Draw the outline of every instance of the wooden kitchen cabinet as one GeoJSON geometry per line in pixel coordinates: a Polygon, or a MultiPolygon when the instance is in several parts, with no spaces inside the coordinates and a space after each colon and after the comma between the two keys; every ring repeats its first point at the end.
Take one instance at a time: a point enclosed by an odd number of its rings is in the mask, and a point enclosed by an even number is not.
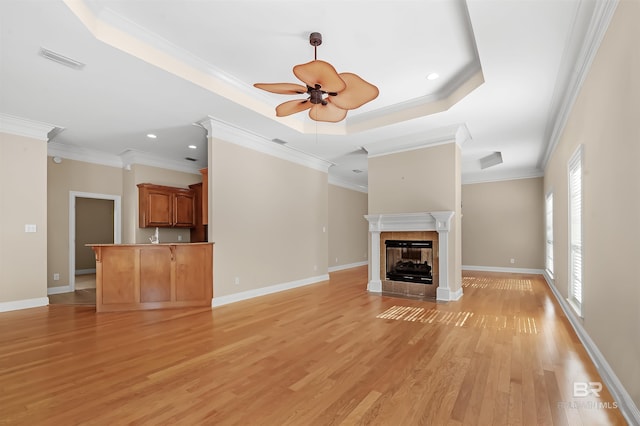
{"type": "Polygon", "coordinates": [[[194,215],[195,219],[194,227],[190,228],[190,242],[194,243],[197,242],[207,242],[208,238],[207,231],[207,226],[203,224],[202,195],[203,187],[203,183],[197,183],[188,186],[194,191],[195,211],[194,215]]]}
{"type": "Polygon", "coordinates": [[[208,193],[208,168],[204,168],[200,170],[202,177],[202,193],[201,197],[202,213],[202,219],[203,225],[208,225],[208,208],[209,204],[208,193]]]}
{"type": "Polygon", "coordinates": [[[139,190],[139,227],[143,228],[148,227],[179,227],[190,228],[195,225],[195,196],[192,189],[178,188],[144,183],[137,185],[139,190]]]}

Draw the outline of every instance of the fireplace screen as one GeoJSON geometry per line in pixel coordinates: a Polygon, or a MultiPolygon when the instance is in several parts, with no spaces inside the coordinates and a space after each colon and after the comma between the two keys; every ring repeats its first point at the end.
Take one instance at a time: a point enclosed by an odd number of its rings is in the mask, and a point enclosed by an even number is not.
{"type": "Polygon", "coordinates": [[[386,240],[386,280],[401,281],[428,284],[433,284],[432,270],[433,262],[433,241],[428,241],[386,240]]]}

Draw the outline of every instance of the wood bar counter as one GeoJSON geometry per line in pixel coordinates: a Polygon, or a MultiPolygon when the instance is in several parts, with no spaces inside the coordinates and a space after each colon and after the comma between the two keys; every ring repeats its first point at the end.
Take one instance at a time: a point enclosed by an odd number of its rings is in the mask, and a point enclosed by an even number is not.
{"type": "Polygon", "coordinates": [[[87,244],[94,250],[96,258],[96,312],[102,312],[204,306],[211,306],[213,294],[213,243],[164,243],[159,244],[87,244]]]}

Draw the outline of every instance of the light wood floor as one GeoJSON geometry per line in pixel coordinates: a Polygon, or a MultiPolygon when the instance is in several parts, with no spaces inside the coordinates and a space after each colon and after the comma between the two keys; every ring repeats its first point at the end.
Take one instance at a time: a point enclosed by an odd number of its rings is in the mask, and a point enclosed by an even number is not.
{"type": "Polygon", "coordinates": [[[51,295],[48,296],[50,305],[51,304],[82,305],[90,305],[95,306],[96,302],[96,295],[95,291],[96,285],[96,275],[95,274],[84,274],[75,276],[75,291],[71,292],[51,295]]]}
{"type": "Polygon", "coordinates": [[[541,277],[509,274],[464,273],[464,298],[447,304],[377,296],[366,293],[366,267],[331,274],[331,281],[211,309],[177,310],[96,314],[91,307],[56,305],[0,314],[0,423],[15,425],[127,424],[230,425],[521,425],[593,425],[626,424],[605,388],[599,398],[573,396],[573,383],[602,381],[541,277]]]}

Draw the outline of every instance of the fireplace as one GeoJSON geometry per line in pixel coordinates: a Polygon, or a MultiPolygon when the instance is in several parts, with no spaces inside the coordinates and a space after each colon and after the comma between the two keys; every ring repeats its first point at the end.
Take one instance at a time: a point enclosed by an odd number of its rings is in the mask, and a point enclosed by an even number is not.
{"type": "MultiPolygon", "coordinates": [[[[377,214],[365,216],[369,224],[370,260],[370,274],[367,288],[368,292],[383,294],[387,293],[404,294],[417,297],[429,297],[434,293],[437,301],[453,301],[462,298],[462,289],[458,282],[459,270],[456,265],[454,233],[450,233],[454,211],[436,211],[433,212],[377,214]],[[415,253],[408,254],[408,259],[404,265],[404,272],[411,268],[415,282],[399,281],[387,278],[387,270],[388,261],[385,244],[387,240],[422,242],[432,242],[431,257],[420,257],[420,264],[424,265],[425,260],[431,268],[432,283],[430,285],[415,272],[424,272],[416,266],[418,259],[415,253]]],[[[399,261],[394,258],[392,262],[399,261]]]]}
{"type": "Polygon", "coordinates": [[[386,256],[386,278],[387,280],[426,284],[433,284],[433,241],[391,240],[385,240],[386,256]]]}

